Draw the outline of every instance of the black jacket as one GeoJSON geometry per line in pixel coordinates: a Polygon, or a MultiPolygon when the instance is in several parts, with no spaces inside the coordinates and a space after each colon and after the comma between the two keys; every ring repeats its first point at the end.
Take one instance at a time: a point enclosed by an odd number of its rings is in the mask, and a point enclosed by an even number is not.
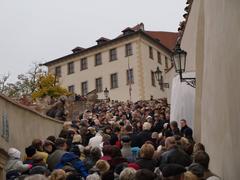
{"type": "Polygon", "coordinates": [[[140,149],[141,147],[146,141],[151,140],[151,136],[152,132],[148,130],[145,130],[141,132],[137,135],[137,144],[140,149]]]}
{"type": "Polygon", "coordinates": [[[190,156],[181,149],[177,147],[173,147],[173,148],[163,153],[160,158],[160,169],[165,165],[171,163],[173,163],[181,165],[185,167],[190,165],[192,162],[192,160],[190,156]]]}
{"type": "Polygon", "coordinates": [[[141,158],[136,161],[136,162],[140,167],[142,169],[147,169],[153,172],[154,171],[156,166],[157,166],[157,162],[155,160],[149,159],[148,159],[141,158]]]}

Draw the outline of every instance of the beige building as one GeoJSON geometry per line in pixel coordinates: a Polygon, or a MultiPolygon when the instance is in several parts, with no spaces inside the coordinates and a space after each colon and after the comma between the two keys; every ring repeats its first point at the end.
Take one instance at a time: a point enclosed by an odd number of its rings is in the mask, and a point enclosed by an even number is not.
{"type": "Polygon", "coordinates": [[[85,49],[80,47],[74,48],[70,54],[48,62],[44,64],[48,67],[49,72],[55,74],[58,78],[61,85],[70,91],[81,95],[85,95],[89,92],[95,89],[97,90],[99,99],[105,99],[103,91],[106,87],[109,91],[109,99],[126,101],[131,99],[133,101],[150,99],[152,95],[153,98],[166,97],[170,98],[171,86],[171,80],[174,75],[171,59],[172,50],[174,47],[179,33],[148,31],[144,31],[144,26],[142,23],[132,28],[127,28],[123,30],[121,35],[111,40],[103,37],[97,40],[97,45],[85,49]],[[158,66],[162,72],[164,83],[169,83],[169,88],[165,88],[164,90],[160,90],[160,87],[154,76],[154,70],[155,72],[158,66]]]}
{"type": "Polygon", "coordinates": [[[195,114],[194,126],[195,138],[206,146],[206,150],[210,156],[210,169],[221,177],[226,180],[238,180],[240,176],[239,166],[240,168],[240,130],[240,84],[239,77],[240,63],[239,59],[240,55],[240,10],[240,1],[238,0],[188,0],[189,5],[186,9],[189,14],[187,17],[187,23],[183,23],[181,29],[184,31],[181,42],[181,48],[187,51],[187,71],[196,71],[195,114]]]}

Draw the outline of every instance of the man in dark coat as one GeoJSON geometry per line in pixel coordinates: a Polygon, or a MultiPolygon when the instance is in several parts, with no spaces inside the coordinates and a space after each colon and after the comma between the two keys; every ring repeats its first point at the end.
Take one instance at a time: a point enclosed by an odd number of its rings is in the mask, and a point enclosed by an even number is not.
{"type": "Polygon", "coordinates": [[[160,158],[160,170],[164,165],[172,163],[181,165],[185,167],[190,165],[192,162],[192,160],[190,156],[177,146],[176,147],[176,142],[174,137],[168,137],[165,142],[165,145],[167,149],[167,151],[162,154],[160,158]]]}
{"type": "Polygon", "coordinates": [[[186,120],[185,119],[181,119],[180,121],[181,131],[180,129],[182,137],[184,135],[184,131],[189,128],[191,129],[187,124],[186,120]]]}
{"type": "Polygon", "coordinates": [[[48,167],[51,171],[54,170],[55,166],[60,162],[62,156],[66,153],[67,145],[66,140],[62,138],[57,138],[55,144],[57,149],[50,155],[48,157],[47,161],[48,167]]]}
{"type": "Polygon", "coordinates": [[[151,127],[151,124],[147,122],[146,121],[143,125],[142,130],[137,136],[138,147],[141,148],[141,147],[146,141],[151,140],[151,136],[152,132],[150,131],[151,127]]]}

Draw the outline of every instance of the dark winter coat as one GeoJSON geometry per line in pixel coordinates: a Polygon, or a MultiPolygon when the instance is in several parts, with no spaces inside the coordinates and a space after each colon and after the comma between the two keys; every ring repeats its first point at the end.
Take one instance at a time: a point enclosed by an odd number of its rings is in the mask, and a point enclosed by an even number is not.
{"type": "Polygon", "coordinates": [[[153,172],[156,166],[157,166],[157,162],[155,160],[149,159],[141,158],[136,161],[136,162],[140,167],[140,169],[147,169],[153,172]]]}
{"type": "Polygon", "coordinates": [[[75,170],[79,173],[80,173],[82,177],[87,177],[88,175],[88,173],[83,163],[75,154],[71,152],[68,152],[64,154],[61,159],[60,163],[58,163],[55,167],[55,169],[61,169],[66,165],[70,163],[75,170]]]}
{"type": "Polygon", "coordinates": [[[190,165],[192,162],[192,160],[190,156],[181,149],[177,147],[174,147],[169,150],[163,153],[160,158],[160,168],[167,164],[172,163],[181,165],[185,167],[190,165]]]}

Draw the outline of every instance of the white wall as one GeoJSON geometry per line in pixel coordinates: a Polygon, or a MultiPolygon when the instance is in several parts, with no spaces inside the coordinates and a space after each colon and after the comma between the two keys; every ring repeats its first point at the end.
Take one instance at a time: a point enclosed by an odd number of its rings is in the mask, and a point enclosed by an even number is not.
{"type": "MultiPolygon", "coordinates": [[[[194,117],[195,107],[194,109],[195,101],[195,88],[192,87],[188,85],[184,82],[181,83],[180,80],[179,75],[178,75],[174,77],[172,84],[172,88],[173,90],[171,96],[171,111],[170,116],[171,121],[175,121],[180,122],[181,119],[186,119],[189,126],[193,128],[194,126],[194,117]]],[[[195,73],[184,73],[184,76],[193,77],[195,77],[195,73]]]]}
{"type": "MultiPolygon", "coordinates": [[[[194,125],[196,129],[200,130],[199,136],[202,143],[206,146],[206,150],[210,156],[210,169],[221,177],[226,180],[238,180],[240,176],[239,166],[240,168],[240,156],[239,152],[240,146],[240,123],[239,119],[240,115],[240,84],[239,77],[240,63],[239,59],[240,55],[240,19],[240,0],[194,0],[188,24],[187,25],[188,30],[184,34],[182,43],[182,47],[195,59],[197,84],[195,104],[196,110],[196,117],[194,125]]],[[[191,59],[186,60],[191,64],[191,59]]],[[[190,64],[188,67],[192,67],[190,64]]]]}

